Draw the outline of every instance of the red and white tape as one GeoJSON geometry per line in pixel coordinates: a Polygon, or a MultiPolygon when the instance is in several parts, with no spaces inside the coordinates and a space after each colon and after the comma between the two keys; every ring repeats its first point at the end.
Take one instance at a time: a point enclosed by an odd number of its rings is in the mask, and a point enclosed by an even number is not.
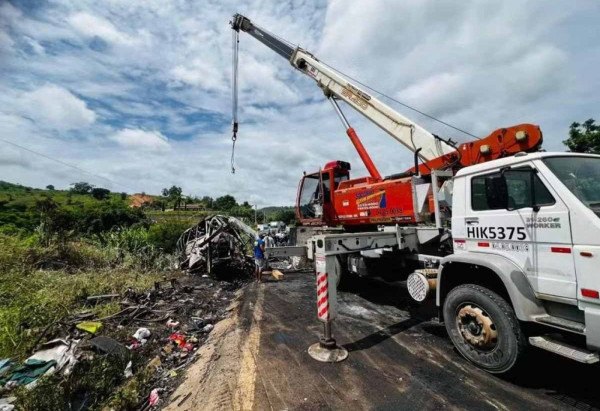
{"type": "Polygon", "coordinates": [[[317,273],[317,305],[318,319],[322,321],[329,321],[329,313],[328,290],[327,272],[323,272],[321,273],[317,273]]]}

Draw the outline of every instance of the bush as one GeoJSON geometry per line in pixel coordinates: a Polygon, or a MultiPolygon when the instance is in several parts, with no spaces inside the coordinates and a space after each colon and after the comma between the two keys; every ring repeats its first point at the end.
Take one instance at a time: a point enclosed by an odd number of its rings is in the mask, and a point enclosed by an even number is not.
{"type": "Polygon", "coordinates": [[[148,239],[149,243],[166,253],[171,253],[175,251],[177,241],[183,232],[190,226],[187,222],[179,221],[174,221],[170,222],[164,222],[151,225],[148,232],[148,239]]]}
{"type": "Polygon", "coordinates": [[[111,230],[117,227],[128,227],[137,224],[148,224],[146,217],[142,210],[131,208],[120,201],[112,201],[108,202],[97,203],[81,209],[75,212],[74,220],[77,224],[79,233],[84,234],[97,234],[111,230]]]}
{"type": "Polygon", "coordinates": [[[91,189],[91,193],[92,197],[99,200],[103,200],[109,197],[110,193],[110,190],[103,188],[97,188],[99,187],[91,189]]]}

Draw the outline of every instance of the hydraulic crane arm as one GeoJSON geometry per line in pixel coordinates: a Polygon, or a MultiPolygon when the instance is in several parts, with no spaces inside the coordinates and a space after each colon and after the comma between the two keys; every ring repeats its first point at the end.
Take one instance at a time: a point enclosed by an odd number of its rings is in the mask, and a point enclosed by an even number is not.
{"type": "MultiPolygon", "coordinates": [[[[236,13],[233,17],[231,24],[233,30],[246,32],[271,49],[289,61],[293,67],[312,78],[324,92],[328,98],[343,100],[414,153],[420,149],[419,156],[422,160],[427,161],[455,152],[455,148],[396,111],[365,91],[325,64],[321,62],[309,52],[299,47],[295,47],[254,24],[246,17],[236,13]]],[[[373,177],[372,171],[362,155],[361,150],[357,148],[373,177]]]]}
{"type": "MultiPolygon", "coordinates": [[[[407,171],[427,174],[436,169],[459,168],[511,155],[521,151],[530,152],[538,149],[542,142],[542,134],[538,126],[530,124],[522,124],[497,130],[482,139],[465,143],[457,147],[450,142],[436,136],[374,97],[307,51],[291,44],[254,24],[246,17],[236,13],[230,23],[237,39],[240,30],[249,34],[290,62],[293,67],[313,79],[332,103],[345,126],[347,133],[370,174],[376,180],[382,180],[381,176],[356,134],[341,112],[336,100],[344,101],[410,150],[424,162],[420,165],[407,171]]],[[[237,121],[234,112],[234,142],[237,129],[237,121]]]]}

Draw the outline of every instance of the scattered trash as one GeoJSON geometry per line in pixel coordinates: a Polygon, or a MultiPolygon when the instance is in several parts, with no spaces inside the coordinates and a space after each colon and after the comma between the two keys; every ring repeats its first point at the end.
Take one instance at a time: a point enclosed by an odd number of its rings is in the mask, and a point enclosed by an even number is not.
{"type": "Polygon", "coordinates": [[[171,319],[169,319],[166,324],[168,328],[174,328],[178,326],[179,326],[180,323],[178,321],[174,321],[171,319]]]}
{"type": "Polygon", "coordinates": [[[15,409],[15,407],[13,404],[14,401],[16,401],[16,397],[7,397],[3,398],[0,398],[0,411],[11,411],[15,409]]]}
{"type": "Polygon", "coordinates": [[[7,373],[10,368],[12,364],[12,360],[7,358],[8,359],[1,359],[0,362],[0,381],[5,373],[7,373]]]}
{"type": "Polygon", "coordinates": [[[56,371],[63,371],[63,374],[69,375],[77,361],[75,356],[74,351],[79,341],[78,340],[70,341],[63,339],[55,339],[42,345],[40,350],[28,358],[28,360],[51,361],[56,361],[56,371]]]}
{"type": "MultiPolygon", "coordinates": [[[[29,389],[35,387],[37,380],[44,375],[49,375],[63,369],[65,370],[65,375],[69,373],[76,361],[72,353],[72,349],[71,345],[63,340],[54,340],[44,344],[45,348],[39,351],[27,359],[21,364],[15,364],[9,359],[0,360],[0,386],[7,390],[15,388],[19,386],[25,386],[29,389]]],[[[0,410],[5,409],[11,409],[8,405],[4,404],[0,410]]]]}
{"type": "Polygon", "coordinates": [[[132,361],[129,361],[126,366],[125,370],[124,371],[124,376],[125,378],[129,378],[133,376],[132,367],[132,361]]]}
{"type": "Polygon", "coordinates": [[[279,280],[283,279],[284,275],[281,271],[277,269],[273,269],[271,273],[271,275],[277,280],[279,280]]]}
{"type": "MultiPolygon", "coordinates": [[[[178,382],[179,371],[197,358],[194,354],[205,341],[217,322],[229,315],[229,304],[244,279],[236,277],[232,282],[221,281],[217,279],[193,275],[166,279],[145,292],[130,288],[121,295],[111,294],[92,296],[84,301],[89,304],[104,304],[117,298],[121,309],[117,312],[100,318],[91,310],[72,314],[63,318],[53,326],[44,331],[39,338],[38,349],[22,364],[7,359],[0,359],[0,387],[3,396],[19,386],[34,387],[41,376],[53,374],[52,378],[67,382],[75,367],[82,367],[98,363],[91,361],[100,356],[116,357],[120,368],[116,370],[127,380],[114,390],[128,393],[132,390],[145,397],[153,387],[152,404],[161,403],[158,396],[166,398],[173,392],[178,382]],[[138,374],[143,376],[144,385],[140,388],[138,374]]],[[[0,401],[0,411],[12,411],[15,407],[5,399],[0,401]]],[[[244,267],[245,257],[231,256],[233,266],[244,267]]],[[[150,397],[138,398],[149,408],[150,397]]],[[[226,252],[215,248],[213,253],[223,256],[226,252]]],[[[227,266],[227,259],[221,258],[221,262],[227,266]]]]}
{"type": "Polygon", "coordinates": [[[172,341],[180,347],[184,346],[186,343],[186,338],[184,334],[177,332],[175,333],[174,333],[169,336],[169,340],[172,341]]]}
{"type": "MultiPolygon", "coordinates": [[[[23,364],[19,365],[12,370],[10,378],[8,379],[8,383],[13,383],[13,385],[29,385],[35,382],[38,378],[47,373],[50,374],[55,371],[55,369],[57,362],[54,360],[47,361],[34,359],[27,359],[23,364]]],[[[27,388],[34,388],[31,386],[27,388]]]]}
{"type": "Polygon", "coordinates": [[[192,393],[190,392],[184,396],[183,399],[182,399],[177,403],[177,407],[181,407],[187,400],[191,395],[192,393]]]}
{"type": "Polygon", "coordinates": [[[175,288],[177,284],[177,279],[173,278],[172,278],[168,280],[166,278],[162,281],[156,281],[154,284],[155,291],[161,289],[161,285],[165,283],[166,283],[170,284],[171,288],[175,288]]]}
{"type": "Polygon", "coordinates": [[[148,402],[150,406],[156,406],[158,403],[160,398],[159,397],[159,393],[157,388],[156,388],[151,391],[148,402]]]}
{"type": "Polygon", "coordinates": [[[102,302],[105,300],[109,300],[117,298],[121,297],[120,296],[119,294],[107,294],[105,295],[88,296],[85,300],[89,303],[97,303],[102,302]]]}
{"type": "Polygon", "coordinates": [[[144,328],[140,328],[133,334],[133,338],[140,342],[142,344],[144,344],[147,339],[151,334],[150,330],[148,328],[142,327],[144,328]]]}
{"type": "Polygon", "coordinates": [[[130,354],[129,350],[125,346],[114,339],[110,337],[104,336],[98,336],[90,340],[90,343],[95,350],[103,354],[117,357],[123,360],[124,363],[129,360],[130,354]]]}
{"type": "Polygon", "coordinates": [[[102,329],[103,324],[101,322],[89,321],[84,321],[84,322],[77,323],[76,328],[87,332],[91,334],[95,334],[102,329]]]}

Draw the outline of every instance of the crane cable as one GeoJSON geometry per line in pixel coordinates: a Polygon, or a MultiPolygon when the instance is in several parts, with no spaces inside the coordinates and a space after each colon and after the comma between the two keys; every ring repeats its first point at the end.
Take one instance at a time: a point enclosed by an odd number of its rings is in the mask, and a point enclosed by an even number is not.
{"type": "MultiPolygon", "coordinates": [[[[481,138],[465,130],[453,125],[425,112],[405,103],[402,102],[382,92],[377,90],[345,73],[340,70],[333,67],[323,61],[324,60],[318,59],[322,64],[341,75],[363,86],[378,95],[396,103],[421,115],[459,132],[479,140],[481,140],[481,138]]],[[[291,47],[297,48],[298,46],[284,38],[281,37],[257,25],[253,25],[258,28],[268,33],[275,38],[291,47]]],[[[447,142],[442,139],[441,141],[447,142]]]]}
{"type": "MultiPolygon", "coordinates": [[[[239,31],[233,30],[233,54],[232,91],[233,95],[232,101],[233,121],[232,125],[233,129],[232,141],[231,170],[234,175],[235,171],[234,162],[235,143],[237,138],[238,124],[238,65],[239,43],[239,31]]],[[[329,65],[323,61],[319,60],[323,65],[345,77],[357,83],[378,95],[396,103],[421,115],[448,127],[478,140],[481,140],[481,138],[467,131],[424,112],[414,107],[400,101],[388,95],[369,86],[347,74],[329,65]]],[[[297,47],[293,43],[266,30],[258,26],[254,26],[268,33],[279,40],[293,47],[297,47]]],[[[448,141],[438,138],[439,140],[451,145],[448,141]]]]}
{"type": "Polygon", "coordinates": [[[239,31],[233,30],[232,40],[233,48],[233,57],[232,64],[233,62],[232,79],[232,140],[231,163],[231,173],[235,174],[234,158],[235,152],[235,144],[237,139],[238,123],[238,65],[239,43],[239,31]]]}
{"type": "Polygon", "coordinates": [[[400,101],[390,96],[367,85],[347,74],[329,65],[323,61],[319,60],[323,65],[345,77],[361,85],[376,94],[387,99],[396,103],[421,115],[439,123],[457,131],[464,134],[479,140],[481,140],[481,138],[467,131],[442,120],[424,112],[414,107],[400,101]]]}

